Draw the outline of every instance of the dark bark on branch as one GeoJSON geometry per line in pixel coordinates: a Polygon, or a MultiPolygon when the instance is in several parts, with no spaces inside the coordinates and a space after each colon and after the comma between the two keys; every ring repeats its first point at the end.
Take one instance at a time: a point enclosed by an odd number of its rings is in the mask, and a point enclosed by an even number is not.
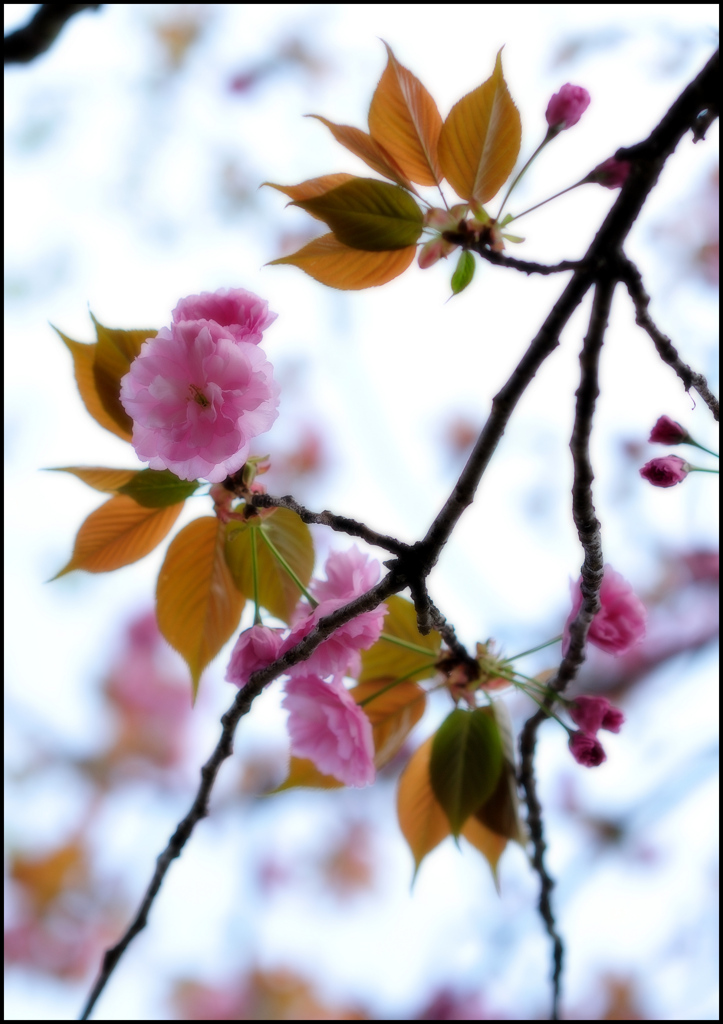
{"type": "Polygon", "coordinates": [[[49,49],[68,21],[75,15],[85,10],[99,10],[102,4],[82,4],[52,3],[41,5],[26,25],[4,36],[4,64],[17,63],[28,63],[49,49]]]}
{"type": "Polygon", "coordinates": [[[626,261],[621,272],[636,311],[636,322],[651,338],[661,359],[674,370],[681,380],[686,390],[695,389],[711,411],[715,419],[719,421],[719,402],[711,391],[704,375],[693,371],[690,366],[683,362],[671,340],[656,326],[649,313],[650,298],[644,287],[641,274],[632,261],[626,261]]]}
{"type": "MultiPolygon", "coordinates": [[[[589,440],[598,389],[597,369],[615,283],[636,280],[622,247],[666,160],[688,129],[700,136],[702,121],[714,107],[717,95],[718,56],[717,52],[644,142],[616,155],[632,162],[631,173],[582,261],[546,268],[486,252],[480,254],[497,264],[528,272],[549,273],[572,269],[572,277],[509,379],[495,397],[489,417],[454,488],[422,541],[410,546],[369,529],[363,524],[328,512],[312,513],[289,497],[252,496],[251,501],[258,507],[287,507],[308,523],[321,523],[384,548],[396,556],[385,563],[389,574],[366,594],[321,620],[313,631],[283,657],[253,675],[222,719],[223,730],[218,745],[201,771],[201,782],[194,803],[158,859],[156,870],[136,916],[121,940],[105,954],[100,974],[81,1017],[86,1020],[120,958],[134,936],[146,926],[148,914],[172,860],[179,855],[196,824],[208,813],[208,801],[219,767],[232,754],[234,730],[264,686],[306,657],[336,628],[362,612],[373,609],[387,597],[410,587],[422,629],[437,628],[454,654],[471,662],[472,660],[426,592],[426,580],[464,510],[473,502],[480,480],[504,432],[512,412],[543,362],[559,344],[561,332],[590,287],[596,285],[589,327],[580,356],[581,374],[571,446],[574,467],[573,514],[584,552],[582,606],[570,630],[570,646],[551,685],[560,694],[569,683],[584,660],[586,635],[597,608],[603,563],[598,524],[592,500],[589,440]]],[[[559,985],[563,951],[549,900],[553,883],[545,868],[541,808],[536,793],[533,765],[537,728],[547,715],[541,710],[527,721],[520,736],[521,765],[519,782],[525,791],[533,846],[533,864],[541,879],[540,911],[554,945],[552,1019],[558,1019],[559,985]]],[[[658,351],[680,374],[672,345],[667,338],[658,351]]],[[[705,379],[693,374],[695,387],[705,379]]],[[[234,478],[225,483],[236,490],[234,478]]]]}
{"type": "MultiPolygon", "coordinates": [[[[599,523],[596,517],[592,497],[592,483],[594,476],[589,454],[589,445],[596,400],[599,394],[598,365],[615,285],[614,281],[604,281],[596,286],[588,332],[580,354],[581,380],[576,396],[576,415],[570,445],[574,467],[572,498],[573,516],[584,553],[582,569],[582,606],[570,629],[570,645],[556,676],[549,684],[553,690],[561,693],[574,678],[585,657],[585,642],[592,619],[600,607],[599,591],[603,575],[603,558],[599,523]]],[[[537,729],[547,716],[541,708],[525,724],[520,739],[521,765],[519,777],[528,810],[528,826],[533,846],[533,865],[541,880],[539,910],[553,943],[553,1003],[551,1019],[559,1020],[560,986],[564,951],[552,908],[550,896],[555,883],[547,872],[544,859],[546,848],[543,825],[542,809],[537,793],[534,772],[534,756],[537,729]]],[[[551,709],[555,698],[547,697],[543,707],[551,709]]]]}

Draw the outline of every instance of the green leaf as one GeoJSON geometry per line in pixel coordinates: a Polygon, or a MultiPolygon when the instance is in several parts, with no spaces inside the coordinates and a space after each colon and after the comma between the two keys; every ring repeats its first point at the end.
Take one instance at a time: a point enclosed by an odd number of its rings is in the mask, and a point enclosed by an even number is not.
{"type": "Polygon", "coordinates": [[[453,711],[441,725],[434,738],[430,763],[430,779],[435,796],[446,813],[453,834],[458,837],[466,821],[494,792],[503,767],[503,755],[501,738],[494,715],[488,707],[470,711],[459,709],[453,711]]]}
{"type": "Polygon", "coordinates": [[[423,228],[423,213],[408,192],[396,185],[365,178],[355,178],[321,195],[292,202],[326,222],[341,243],[355,249],[374,252],[402,249],[415,244],[420,236],[423,228]]]}
{"type": "Polygon", "coordinates": [[[199,484],[198,480],[188,481],[181,480],[169,470],[158,471],[150,469],[146,469],[137,472],[131,480],[117,488],[118,492],[130,497],[140,505],[149,508],[161,508],[184,501],[198,488],[199,484]]]}
{"type": "Polygon", "coordinates": [[[466,250],[461,253],[455,270],[451,280],[451,286],[453,294],[456,295],[463,291],[471,282],[473,278],[475,270],[475,262],[473,254],[470,251],[466,250]]]}
{"type": "MultiPolygon", "coordinates": [[[[237,587],[250,600],[254,600],[252,549],[252,530],[266,535],[305,586],[310,582],[314,564],[314,549],[309,529],[295,513],[280,507],[244,522],[232,521],[226,525],[225,558],[237,587]]],[[[301,594],[300,589],[273,555],[261,536],[256,537],[259,604],[277,618],[289,623],[301,594]]]]}
{"type": "Polygon", "coordinates": [[[435,673],[435,668],[430,666],[437,658],[441,645],[441,635],[434,630],[425,636],[418,632],[416,612],[412,603],[401,597],[394,595],[386,599],[387,611],[382,632],[429,651],[429,656],[381,638],[367,651],[362,652],[362,670],[359,683],[382,678],[404,678],[417,681],[429,678],[435,673]]]}

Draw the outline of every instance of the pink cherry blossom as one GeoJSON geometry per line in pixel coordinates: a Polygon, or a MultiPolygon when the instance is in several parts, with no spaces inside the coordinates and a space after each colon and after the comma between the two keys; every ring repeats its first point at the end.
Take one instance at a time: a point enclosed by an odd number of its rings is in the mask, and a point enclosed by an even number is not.
{"type": "MultiPolygon", "coordinates": [[[[378,581],[380,570],[379,563],[354,547],[345,552],[332,552],[325,563],[326,581],[313,581],[311,589],[320,604],[311,612],[305,604],[300,604],[294,627],[282,647],[281,654],[285,653],[311,631],[321,619],[368,591],[378,581]]],[[[313,651],[308,660],[290,670],[291,674],[310,672],[325,677],[336,673],[358,675],[360,668],[360,651],[370,648],[380,636],[386,612],[386,605],[382,604],[373,610],[362,613],[337,629],[313,651]]]]}
{"type": "Polygon", "coordinates": [[[632,165],[627,161],[620,161],[611,157],[596,167],[590,174],[587,180],[598,183],[609,189],[615,189],[621,187],[626,181],[632,165]]]}
{"type": "Polygon", "coordinates": [[[685,442],[689,437],[688,432],[678,423],[665,415],[658,418],[652,430],[649,439],[649,443],[658,443],[666,445],[674,445],[685,442]]]}
{"type": "Polygon", "coordinates": [[[607,759],[603,748],[599,741],[593,736],[584,732],[575,731],[570,735],[569,746],[575,760],[580,764],[587,767],[597,767],[607,759]]]}
{"type": "Polygon", "coordinates": [[[641,476],[655,486],[666,488],[671,487],[683,481],[690,470],[689,464],[684,460],[676,456],[673,455],[654,459],[645,464],[639,471],[641,476]]]}
{"type": "Polygon", "coordinates": [[[569,707],[569,714],[573,721],[582,731],[594,736],[601,728],[617,734],[625,720],[622,711],[612,705],[606,698],[591,696],[581,696],[576,698],[574,703],[569,707]]]}
{"type": "Polygon", "coordinates": [[[578,122],[590,103],[590,95],[584,88],[567,83],[561,87],[560,91],[552,96],[548,104],[546,112],[546,120],[551,129],[555,129],[559,131],[570,128],[578,122]]]}
{"type": "Polygon", "coordinates": [[[277,318],[277,314],[269,311],[267,302],[254,294],[240,289],[221,289],[212,293],[206,292],[181,299],[172,314],[174,322],[193,320],[210,320],[225,328],[235,340],[256,344],[262,340],[262,333],[277,318]]]}
{"type": "MultiPolygon", "coordinates": [[[[610,566],[606,564],[599,594],[601,607],[594,617],[587,635],[588,642],[608,653],[617,655],[625,653],[645,637],[647,614],[644,604],[634,593],[629,583],[610,566]]],[[[571,587],[573,602],[572,609],[563,629],[562,653],[566,655],[570,642],[570,626],[576,617],[582,604],[581,578],[571,587]]]]}
{"type": "Polygon", "coordinates": [[[276,418],[279,389],[272,376],[272,367],[256,344],[236,341],[227,329],[212,321],[198,320],[174,323],[146,341],[121,382],[120,400],[133,422],[133,445],[139,458],[156,470],[169,469],[181,479],[190,480],[200,477],[218,483],[242,466],[248,457],[251,439],[268,430],[276,418]]]}
{"type": "Polygon", "coordinates": [[[278,657],[282,643],[281,630],[259,625],[255,625],[240,634],[233,649],[226,673],[225,680],[241,688],[246,685],[252,673],[261,668],[265,668],[278,657]]]}
{"type": "Polygon", "coordinates": [[[310,759],[322,773],[330,775],[349,786],[362,787],[372,783],[375,777],[373,732],[369,720],[337,677],[329,684],[315,675],[294,675],[286,684],[286,696],[282,705],[289,710],[288,729],[291,739],[291,751],[295,756],[310,759]]]}
{"type": "Polygon", "coordinates": [[[342,599],[348,602],[365,593],[378,582],[380,574],[379,562],[360,551],[356,544],[344,552],[331,552],[327,558],[324,568],[327,580],[312,580],[311,590],[315,598],[319,601],[342,599]]]}

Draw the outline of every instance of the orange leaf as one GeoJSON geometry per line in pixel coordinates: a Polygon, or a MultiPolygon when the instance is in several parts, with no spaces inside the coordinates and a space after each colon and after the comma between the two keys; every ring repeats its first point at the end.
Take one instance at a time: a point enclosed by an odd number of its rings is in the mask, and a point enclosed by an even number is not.
{"type": "Polygon", "coordinates": [[[192,675],[194,700],[201,673],[237,628],[245,602],[244,596],[237,590],[224,556],[225,526],[215,517],[206,516],[192,521],[171,542],[159,575],[156,594],[158,625],[163,636],[186,660],[192,675]]]}
{"type": "Polygon", "coordinates": [[[58,467],[49,471],[66,472],[74,475],[91,487],[102,492],[115,492],[137,475],[138,470],[132,470],[114,469],[102,467],[58,467]]]}
{"type": "Polygon", "coordinates": [[[355,127],[335,124],[318,115],[306,115],[319,120],[329,128],[335,139],[356,155],[374,170],[409,190],[414,191],[412,184],[401,169],[390,155],[372,136],[355,127]]]}
{"type": "Polygon", "coordinates": [[[507,839],[488,828],[480,821],[478,815],[472,815],[463,826],[461,833],[485,858],[488,862],[492,871],[496,887],[498,883],[497,874],[497,866],[500,858],[507,844],[507,839]]]}
{"type": "Polygon", "coordinates": [[[349,691],[358,704],[380,691],[384,691],[376,698],[363,705],[363,710],[372,724],[375,749],[375,765],[378,770],[390,761],[399,750],[410,731],[423,715],[426,704],[426,692],[414,682],[406,681],[395,684],[393,679],[378,679],[362,683],[349,691]]]}
{"type": "Polygon", "coordinates": [[[163,508],[148,508],[140,506],[131,498],[124,495],[118,495],[111,498],[88,516],[77,533],[71,561],[52,579],[56,579],[77,568],[96,573],[112,571],[137,561],[152,551],[169,532],[183,508],[183,503],[163,508]]]}
{"type": "Polygon", "coordinates": [[[29,891],[38,908],[42,911],[66,890],[79,886],[87,876],[88,866],[84,848],[76,841],[72,841],[39,858],[27,858],[21,855],[16,855],[11,859],[10,872],[11,876],[29,891]]]}
{"type": "Polygon", "coordinates": [[[93,373],[98,396],[107,414],[125,431],[132,431],[132,421],[120,402],[120,380],[128,372],[130,365],[139,353],[142,345],[147,339],[155,337],[157,332],[152,329],[123,330],[104,327],[91,315],[96,329],[97,339],[94,358],[93,373]]]}
{"type": "Polygon", "coordinates": [[[271,265],[290,265],[297,266],[319,282],[343,290],[356,290],[383,285],[403,273],[415,258],[416,246],[384,252],[373,252],[354,249],[339,242],[333,233],[328,233],[310,242],[294,254],[271,261],[271,265]]]}
{"type": "Polygon", "coordinates": [[[303,787],[327,789],[342,788],[344,784],[332,776],[322,774],[312,761],[291,756],[288,776],[272,793],[278,793],[292,788],[303,787]]]}
{"type": "MultiPolygon", "coordinates": [[[[311,179],[294,186],[284,186],[268,182],[262,183],[287,195],[292,201],[305,200],[322,195],[342,184],[353,179],[354,175],[346,173],[335,173],[311,179]]],[[[322,218],[310,209],[308,212],[317,219],[322,218]]]]}
{"type": "Polygon", "coordinates": [[[449,822],[444,811],[437,801],[432,790],[429,769],[432,745],[434,736],[425,741],[412,756],[399,781],[397,801],[397,812],[401,830],[410,848],[415,861],[415,876],[425,856],[451,833],[449,822]]]}
{"type": "Polygon", "coordinates": [[[53,328],[64,342],[70,351],[73,359],[75,377],[79,392],[89,414],[103,427],[124,440],[130,441],[132,436],[131,431],[120,426],[106,411],[98,394],[93,369],[97,344],[85,344],[74,341],[57,329],[53,328]]]}
{"type": "Polygon", "coordinates": [[[410,180],[422,185],[436,185],[440,179],[437,149],[442,120],[432,96],[410,71],[398,63],[390,47],[385,43],[388,55],[388,63],[374,94],[369,113],[369,131],[373,139],[383,147],[410,180]]]}
{"type": "Polygon", "coordinates": [[[511,98],[503,76],[500,51],[491,77],[479,87],[462,98],[451,110],[443,126],[439,140],[439,160],[443,174],[461,198],[485,203],[494,197],[510,174],[514,166],[520,149],[521,125],[519,113],[511,98]]]}

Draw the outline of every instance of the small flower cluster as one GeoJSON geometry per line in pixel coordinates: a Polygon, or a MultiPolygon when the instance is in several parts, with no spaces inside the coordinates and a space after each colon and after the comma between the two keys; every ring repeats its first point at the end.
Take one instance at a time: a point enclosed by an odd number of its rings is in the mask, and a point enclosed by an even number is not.
{"type": "Polygon", "coordinates": [[[139,458],[155,470],[168,469],[185,481],[201,477],[216,483],[240,469],[248,458],[251,439],[268,430],[277,416],[279,389],[272,375],[272,367],[259,347],[263,332],[276,318],[264,300],[240,288],[186,297],[173,309],[171,325],[146,341],[121,382],[120,401],[133,422],[133,445],[139,458]]]}
{"type": "Polygon", "coordinates": [[[597,767],[606,760],[605,752],[597,737],[597,733],[601,728],[614,733],[619,732],[624,720],[624,714],[604,697],[580,696],[569,707],[570,716],[579,729],[570,733],[569,747],[576,761],[585,767],[597,767]]]}
{"type": "MultiPolygon", "coordinates": [[[[682,482],[691,471],[717,472],[713,470],[704,470],[699,467],[693,466],[685,460],[675,455],[652,459],[640,469],[640,475],[654,486],[668,488],[682,482]]],[[[714,455],[697,443],[683,426],[664,415],[657,420],[650,434],[649,442],[667,445],[688,444],[714,455]]]]}
{"type": "MultiPolygon", "coordinates": [[[[373,783],[375,776],[373,735],[369,720],[344,686],[344,676],[359,674],[361,651],[370,648],[380,636],[387,606],[381,606],[361,614],[338,628],[315,649],[307,660],[288,669],[283,705],[289,712],[288,727],[293,755],[311,760],[322,773],[331,775],[347,785],[360,787],[373,783]]],[[[253,672],[281,657],[314,629],[320,620],[366,592],[378,581],[381,566],[354,547],[347,551],[330,554],[325,565],[326,579],[314,581],[311,587],[315,608],[302,599],[296,610],[294,626],[285,638],[282,630],[256,625],[241,634],[234,647],[225,679],[240,687],[245,686],[253,672]]]]}

